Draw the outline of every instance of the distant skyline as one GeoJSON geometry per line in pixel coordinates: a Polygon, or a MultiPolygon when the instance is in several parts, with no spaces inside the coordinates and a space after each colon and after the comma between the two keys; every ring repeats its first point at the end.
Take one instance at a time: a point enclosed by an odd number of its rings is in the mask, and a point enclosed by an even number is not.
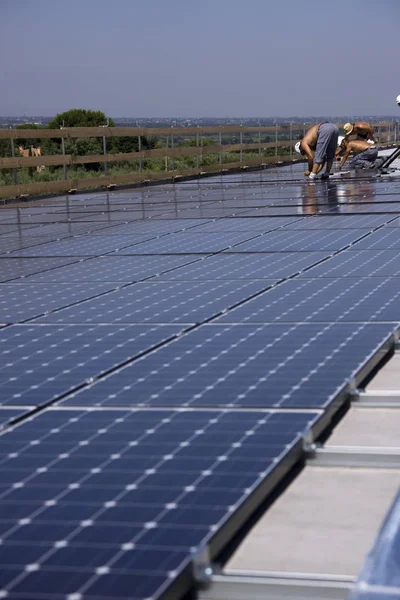
{"type": "Polygon", "coordinates": [[[397,115],[395,99],[400,92],[397,39],[400,8],[400,0],[338,0],[329,4],[320,0],[246,0],[204,0],[200,3],[189,0],[153,0],[145,3],[140,0],[71,0],[67,3],[52,0],[0,0],[0,51],[3,57],[0,115],[7,116],[29,115],[48,116],[73,108],[99,109],[113,117],[151,118],[274,117],[337,115],[397,115]]]}

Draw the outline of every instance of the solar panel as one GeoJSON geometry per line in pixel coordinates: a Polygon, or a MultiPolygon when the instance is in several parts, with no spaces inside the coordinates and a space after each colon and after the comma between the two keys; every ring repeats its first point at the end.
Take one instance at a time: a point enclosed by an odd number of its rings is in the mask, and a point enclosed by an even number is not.
{"type": "Polygon", "coordinates": [[[377,352],[394,331],[394,324],[331,324],[325,325],[320,324],[266,325],[206,325],[151,353],[95,384],[68,398],[62,403],[69,406],[133,406],[234,407],[257,408],[265,407],[302,408],[326,408],[366,362],[368,357],[377,352]]]}
{"type": "Polygon", "coordinates": [[[39,318],[34,322],[41,323],[183,323],[192,324],[204,321],[226,310],[268,287],[275,280],[251,281],[233,281],[153,282],[139,283],[75,306],[39,318]]]}
{"type": "Polygon", "coordinates": [[[15,325],[0,329],[0,350],[2,357],[0,387],[0,404],[5,406],[42,405],[99,376],[167,340],[174,338],[182,329],[178,326],[163,326],[153,327],[144,325],[136,326],[125,325],[95,326],[41,326],[15,325]]]}
{"type": "Polygon", "coordinates": [[[310,218],[298,220],[296,222],[285,225],[285,229],[296,229],[294,230],[303,229],[360,229],[364,228],[369,229],[373,229],[386,223],[395,217],[382,214],[384,215],[344,215],[316,216],[310,218]]]}
{"type": "Polygon", "coordinates": [[[115,284],[111,283],[75,283],[74,286],[67,284],[41,283],[43,284],[25,283],[5,283],[0,285],[0,304],[1,318],[3,322],[12,323],[24,321],[73,304],[102,294],[108,291],[115,289],[115,284]]]}
{"type": "Polygon", "coordinates": [[[378,249],[383,249],[387,250],[394,249],[400,249],[400,238],[398,233],[396,229],[387,228],[374,232],[369,236],[355,245],[355,249],[360,250],[365,249],[369,250],[378,249]]]}
{"type": "Polygon", "coordinates": [[[197,227],[196,232],[202,231],[209,232],[253,231],[266,232],[298,222],[299,223],[303,221],[301,219],[286,217],[281,218],[277,217],[270,218],[266,217],[264,219],[239,217],[233,218],[226,217],[224,218],[207,222],[197,227]]]}
{"type": "Polygon", "coordinates": [[[166,280],[189,280],[255,279],[276,278],[276,280],[294,275],[328,257],[329,252],[310,252],[288,253],[262,253],[248,254],[244,253],[232,254],[219,254],[202,258],[195,263],[175,269],[167,273],[160,275],[159,279],[166,280]]]}
{"type": "Polygon", "coordinates": [[[1,569],[1,591],[4,598],[59,598],[112,598],[157,599],[175,583],[177,598],[185,590],[182,578],[195,550],[207,541],[213,554],[217,551],[219,537],[229,527],[232,535],[244,519],[237,511],[251,498],[263,499],[263,485],[285,458],[287,465],[281,467],[281,478],[290,465],[288,457],[301,454],[302,436],[314,426],[320,414],[314,412],[290,413],[255,412],[244,414],[232,411],[81,411],[66,412],[50,410],[0,437],[4,457],[0,466],[0,484],[2,507],[0,559],[1,569]]]}
{"type": "Polygon", "coordinates": [[[233,252],[279,252],[290,251],[294,252],[307,251],[336,251],[344,248],[350,244],[353,243],[366,234],[366,230],[362,229],[343,230],[303,231],[289,231],[283,230],[270,232],[267,234],[242,243],[235,246],[233,252]]]}
{"type": "Polygon", "coordinates": [[[142,241],[149,238],[149,236],[132,235],[125,235],[107,236],[103,235],[93,236],[84,236],[66,239],[55,242],[51,242],[23,250],[11,252],[11,256],[82,256],[99,255],[117,251],[122,247],[138,244],[142,241]]]}
{"type": "Polygon", "coordinates": [[[394,181],[345,180],[309,185],[303,177],[304,164],[291,167],[120,192],[66,196],[0,212],[1,250],[14,254],[0,257],[0,282],[4,276],[2,322],[44,315],[29,324],[0,327],[0,448],[0,596],[13,600],[74,600],[129,597],[133,600],[179,600],[192,580],[192,554],[207,543],[213,559],[277,481],[302,456],[305,433],[311,429],[319,434],[350,391],[395,342],[400,321],[396,304],[400,281],[395,230],[400,206],[394,181]]]}
{"type": "Polygon", "coordinates": [[[31,274],[45,272],[60,266],[68,265],[77,261],[77,258],[56,257],[36,258],[8,258],[0,257],[0,281],[3,282],[14,280],[27,276],[31,274]]]}
{"type": "Polygon", "coordinates": [[[206,253],[217,252],[235,245],[256,235],[254,232],[243,232],[197,233],[191,230],[190,232],[182,232],[141,243],[119,251],[118,255],[135,254],[161,254],[178,253],[182,254],[193,253],[206,253]]]}
{"type": "Polygon", "coordinates": [[[56,282],[60,283],[104,281],[121,282],[135,282],[173,270],[183,265],[187,265],[199,260],[199,255],[178,255],[172,256],[168,255],[126,256],[113,255],[104,257],[93,257],[67,266],[66,268],[62,267],[29,276],[28,282],[56,282]]]}
{"type": "Polygon", "coordinates": [[[193,228],[197,228],[202,225],[205,225],[209,222],[205,219],[186,219],[183,223],[177,219],[167,219],[163,220],[143,220],[106,226],[108,228],[99,230],[100,235],[103,234],[108,235],[133,234],[144,235],[151,234],[155,236],[193,228]]]}
{"type": "Polygon", "coordinates": [[[382,278],[378,277],[358,278],[343,278],[337,279],[325,278],[290,280],[269,290],[219,318],[219,321],[232,323],[325,322],[331,323],[337,321],[355,322],[386,321],[400,322],[400,278],[382,278]]]}
{"type": "Polygon", "coordinates": [[[377,276],[381,277],[394,276],[400,276],[400,250],[356,250],[352,246],[351,251],[347,250],[333,256],[319,265],[313,267],[305,273],[297,277],[359,277],[377,276]]]}
{"type": "Polygon", "coordinates": [[[323,207],[320,212],[326,214],[332,214],[336,213],[345,214],[369,214],[380,213],[384,214],[391,213],[400,213],[400,204],[398,203],[381,202],[373,203],[363,203],[346,204],[341,204],[331,208],[323,207]]]}

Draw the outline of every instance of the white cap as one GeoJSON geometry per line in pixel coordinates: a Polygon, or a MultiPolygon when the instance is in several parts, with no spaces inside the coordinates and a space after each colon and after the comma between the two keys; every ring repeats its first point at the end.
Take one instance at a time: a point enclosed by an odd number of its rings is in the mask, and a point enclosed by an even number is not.
{"type": "Polygon", "coordinates": [[[400,105],[400,95],[398,95],[396,99],[397,104],[400,105]]]}
{"type": "Polygon", "coordinates": [[[296,152],[300,154],[301,154],[300,145],[301,145],[301,141],[298,141],[295,145],[294,147],[296,152]]]}
{"type": "Polygon", "coordinates": [[[344,136],[339,136],[338,138],[337,145],[340,146],[344,138],[344,136]]]}

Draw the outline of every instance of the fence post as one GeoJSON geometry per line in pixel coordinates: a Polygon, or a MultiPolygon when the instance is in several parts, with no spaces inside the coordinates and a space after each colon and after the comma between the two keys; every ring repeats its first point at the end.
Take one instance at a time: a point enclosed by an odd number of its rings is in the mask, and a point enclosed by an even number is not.
{"type": "MultiPolygon", "coordinates": [[[[221,166],[222,162],[222,149],[220,149],[219,156],[219,163],[221,166]]],[[[222,134],[223,133],[219,132],[219,145],[222,146],[222,134]]]]}
{"type": "Polygon", "coordinates": [[[171,161],[172,170],[174,173],[175,169],[174,154],[174,135],[172,132],[171,137],[171,148],[172,152],[171,161]]]}
{"type": "Polygon", "coordinates": [[[278,154],[278,126],[276,123],[275,138],[275,156],[279,155],[278,154]]]}
{"type": "MultiPolygon", "coordinates": [[[[242,146],[243,142],[243,133],[244,132],[240,131],[240,143],[242,146]]],[[[241,147],[240,152],[240,161],[242,164],[243,160],[243,151],[241,147]]],[[[242,128],[242,125],[241,126],[242,128]]]]}
{"type": "Polygon", "coordinates": [[[261,148],[261,132],[259,129],[258,136],[258,142],[259,146],[258,150],[259,158],[260,158],[262,153],[261,148]]]}
{"type": "MultiPolygon", "coordinates": [[[[196,158],[196,169],[200,168],[199,167],[199,154],[197,151],[196,158]]],[[[196,136],[196,146],[198,149],[199,145],[199,134],[197,131],[196,136]]]]}
{"type": "MultiPolygon", "coordinates": [[[[142,148],[141,140],[141,136],[139,134],[138,139],[138,151],[141,152],[142,148]]],[[[140,157],[139,162],[139,172],[142,172],[142,160],[140,157]]]]}
{"type": "MultiPolygon", "coordinates": [[[[11,154],[14,159],[15,157],[15,152],[14,139],[11,138],[10,140],[11,146],[11,154]]],[[[18,172],[16,168],[13,169],[14,184],[17,185],[18,183],[18,172]]]]}
{"type": "MultiPolygon", "coordinates": [[[[61,137],[61,142],[62,154],[65,158],[65,141],[63,137],[61,137]]],[[[63,166],[63,170],[64,180],[66,180],[68,179],[67,174],[67,167],[65,163],[63,166]]]]}
{"type": "MultiPolygon", "coordinates": [[[[107,137],[103,136],[103,152],[105,159],[107,156],[107,143],[106,138],[107,137]]],[[[104,161],[104,174],[107,175],[108,168],[107,161],[104,161]]]]}
{"type": "Polygon", "coordinates": [[[290,123],[290,157],[292,161],[293,155],[293,146],[292,141],[293,143],[293,138],[292,123],[290,123]]]}

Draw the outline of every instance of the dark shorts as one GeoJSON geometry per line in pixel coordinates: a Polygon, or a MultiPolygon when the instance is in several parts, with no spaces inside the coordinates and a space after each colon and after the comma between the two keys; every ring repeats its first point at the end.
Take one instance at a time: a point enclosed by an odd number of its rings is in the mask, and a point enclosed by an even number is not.
{"type": "Polygon", "coordinates": [[[319,126],[318,135],[314,158],[314,163],[322,163],[328,160],[332,160],[334,159],[337,146],[337,142],[339,134],[339,129],[335,124],[327,122],[329,123],[323,123],[319,126]]]}

